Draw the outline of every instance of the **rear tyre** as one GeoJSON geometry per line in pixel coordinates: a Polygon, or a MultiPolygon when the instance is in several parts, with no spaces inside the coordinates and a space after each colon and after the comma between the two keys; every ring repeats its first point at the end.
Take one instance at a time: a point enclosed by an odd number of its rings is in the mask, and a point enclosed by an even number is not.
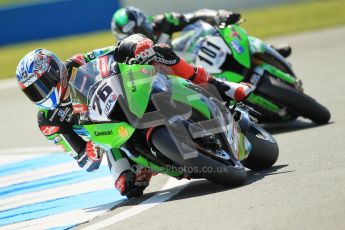
{"type": "Polygon", "coordinates": [[[219,161],[203,154],[203,153],[199,151],[196,157],[184,159],[179,152],[179,151],[167,129],[162,127],[158,127],[160,128],[155,129],[151,137],[152,137],[151,141],[155,148],[162,154],[169,159],[174,162],[182,168],[187,168],[187,171],[192,170],[192,176],[196,178],[200,178],[201,177],[220,185],[227,186],[239,186],[243,184],[247,178],[247,174],[245,169],[239,161],[235,161],[231,163],[227,164],[224,162],[219,161]]]}
{"type": "Polygon", "coordinates": [[[255,124],[253,124],[250,128],[246,135],[246,136],[252,145],[252,149],[249,154],[249,155],[246,159],[241,162],[245,167],[250,169],[254,171],[264,170],[269,168],[277,161],[279,154],[279,149],[277,143],[272,136],[263,129],[255,124]]]}
{"type": "Polygon", "coordinates": [[[264,76],[257,89],[258,92],[270,98],[283,106],[285,106],[289,109],[306,118],[310,119],[314,122],[318,124],[326,124],[330,119],[331,115],[328,109],[309,96],[297,90],[291,86],[277,79],[270,77],[264,76]]]}

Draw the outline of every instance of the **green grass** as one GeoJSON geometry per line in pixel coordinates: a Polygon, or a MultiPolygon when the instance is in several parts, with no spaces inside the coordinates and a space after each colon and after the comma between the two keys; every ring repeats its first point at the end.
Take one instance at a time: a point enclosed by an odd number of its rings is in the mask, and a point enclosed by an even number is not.
{"type": "MultiPolygon", "coordinates": [[[[345,24],[345,0],[315,0],[313,1],[279,6],[257,10],[253,10],[242,12],[243,18],[247,18],[247,22],[243,24],[250,35],[256,36],[262,38],[274,35],[279,35],[334,26],[345,24]]],[[[40,47],[48,49],[56,53],[60,58],[65,59],[76,53],[89,51],[93,49],[111,45],[114,44],[114,39],[110,31],[104,31],[106,32],[92,33],[85,35],[74,36],[57,39],[44,40],[37,42],[6,46],[0,47],[0,79],[12,77],[15,75],[15,69],[18,62],[27,52],[40,47]]]]}
{"type": "Polygon", "coordinates": [[[15,75],[16,66],[21,58],[27,53],[35,49],[40,48],[45,48],[54,52],[63,60],[77,53],[83,52],[87,52],[94,49],[107,46],[114,44],[115,40],[111,32],[107,31],[108,32],[91,33],[86,35],[72,36],[56,39],[43,40],[35,42],[28,43],[24,43],[19,45],[13,45],[2,47],[0,47],[0,79],[8,78],[15,75]]]}
{"type": "Polygon", "coordinates": [[[247,22],[243,25],[251,35],[259,37],[266,37],[276,35],[280,35],[324,28],[345,24],[345,0],[316,0],[312,1],[295,4],[279,6],[272,8],[263,9],[259,11],[248,11],[243,13],[243,18],[247,18],[247,22]]]}
{"type": "Polygon", "coordinates": [[[37,2],[42,0],[0,0],[0,7],[3,6],[10,6],[19,4],[37,2]]]}

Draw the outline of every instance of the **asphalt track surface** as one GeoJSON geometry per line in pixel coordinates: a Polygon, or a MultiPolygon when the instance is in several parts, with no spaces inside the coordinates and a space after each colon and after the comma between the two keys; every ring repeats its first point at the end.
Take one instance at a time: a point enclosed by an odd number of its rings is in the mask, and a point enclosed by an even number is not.
{"type": "MultiPolygon", "coordinates": [[[[301,119],[294,122],[268,127],[278,142],[280,150],[280,156],[277,163],[269,170],[257,173],[249,172],[249,177],[245,185],[237,188],[226,189],[203,180],[181,181],[171,180],[163,175],[154,177],[148,190],[142,198],[123,203],[106,214],[96,218],[81,227],[96,229],[98,225],[110,229],[168,229],[230,229],[345,229],[345,153],[344,149],[345,107],[344,85],[345,59],[345,26],[326,30],[273,39],[268,42],[275,44],[286,42],[293,46],[293,54],[290,59],[296,72],[304,83],[305,92],[315,98],[330,109],[332,116],[330,124],[322,126],[316,126],[307,120],[301,119]]],[[[0,89],[0,128],[0,153],[9,152],[4,149],[37,146],[52,146],[40,133],[35,122],[36,110],[15,87],[0,89]]]]}

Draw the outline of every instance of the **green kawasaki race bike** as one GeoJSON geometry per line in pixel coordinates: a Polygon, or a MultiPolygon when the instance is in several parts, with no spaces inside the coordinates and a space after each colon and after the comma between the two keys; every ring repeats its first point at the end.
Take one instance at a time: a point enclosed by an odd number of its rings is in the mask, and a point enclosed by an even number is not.
{"type": "Polygon", "coordinates": [[[278,157],[278,144],[271,135],[251,121],[243,105],[238,104],[229,109],[208,91],[185,80],[169,74],[165,71],[158,71],[156,67],[149,65],[138,65],[116,64],[112,56],[103,56],[73,71],[70,81],[71,95],[74,113],[79,114],[80,124],[77,129],[84,130],[81,135],[108,149],[112,149],[115,159],[119,158],[120,154],[125,154],[130,161],[158,172],[177,178],[205,178],[220,185],[229,186],[235,186],[243,184],[247,176],[244,166],[253,170],[262,170],[271,167],[276,161],[278,157]],[[119,69],[121,74],[115,74],[119,69]]]}
{"type": "Polygon", "coordinates": [[[205,22],[199,21],[186,27],[172,42],[175,51],[189,62],[203,66],[210,73],[219,78],[233,82],[251,82],[254,86],[254,91],[245,103],[252,107],[262,115],[256,118],[261,122],[265,122],[286,121],[294,119],[300,116],[307,118],[318,124],[324,124],[328,122],[330,118],[330,112],[323,106],[303,92],[302,83],[296,76],[292,69],[290,64],[277,52],[272,48],[264,43],[259,39],[247,35],[246,31],[237,24],[233,25],[223,26],[216,28],[205,22]]]}

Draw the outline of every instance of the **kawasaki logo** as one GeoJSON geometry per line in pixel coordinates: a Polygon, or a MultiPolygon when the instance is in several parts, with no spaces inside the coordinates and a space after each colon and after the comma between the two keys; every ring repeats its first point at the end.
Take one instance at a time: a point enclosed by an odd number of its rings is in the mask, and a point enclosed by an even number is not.
{"type": "Polygon", "coordinates": [[[97,136],[101,136],[112,135],[113,134],[112,130],[108,130],[104,131],[94,131],[94,135],[97,136]]]}
{"type": "Polygon", "coordinates": [[[137,90],[137,86],[136,88],[134,77],[132,71],[129,71],[128,75],[129,73],[129,79],[132,86],[131,89],[132,87],[132,93],[136,92],[137,90]]]}

